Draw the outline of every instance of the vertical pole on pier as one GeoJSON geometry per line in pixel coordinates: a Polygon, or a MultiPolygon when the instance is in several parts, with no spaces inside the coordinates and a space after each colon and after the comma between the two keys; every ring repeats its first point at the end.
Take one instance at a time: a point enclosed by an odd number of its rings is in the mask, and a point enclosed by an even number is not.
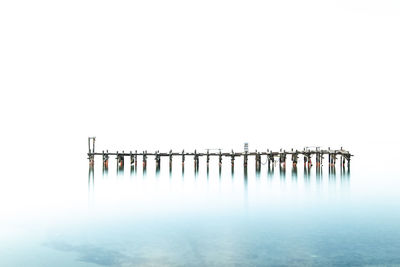
{"type": "Polygon", "coordinates": [[[143,172],[146,172],[147,164],[147,151],[143,151],[143,160],[142,158],[143,162],[143,172]]]}
{"type": "Polygon", "coordinates": [[[134,156],[131,150],[130,153],[130,170],[132,175],[134,172],[134,167],[135,161],[134,156]]]}
{"type": "MultiPolygon", "coordinates": [[[[268,174],[272,175],[270,174],[272,174],[271,167],[271,162],[273,162],[272,150],[268,156],[267,154],[268,164],[268,174]]],[[[273,168],[273,163],[272,166],[273,168]]]]}
{"type": "Polygon", "coordinates": [[[336,155],[337,157],[336,153],[334,153],[333,160],[333,166],[336,167],[336,155]]]}
{"type": "Polygon", "coordinates": [[[280,173],[281,177],[285,176],[286,174],[286,152],[284,149],[283,154],[281,151],[280,156],[280,173]]]}
{"type": "Polygon", "coordinates": [[[255,164],[256,174],[258,171],[258,166],[259,168],[258,163],[259,165],[258,157],[258,153],[256,149],[255,152],[255,164]]]}
{"type": "Polygon", "coordinates": [[[108,171],[108,151],[107,149],[107,154],[104,153],[104,149],[102,152],[103,164],[103,174],[107,173],[108,171]]]}
{"type": "Polygon", "coordinates": [[[135,150],[135,154],[134,157],[135,165],[134,163],[135,167],[134,165],[135,169],[135,173],[137,170],[137,150],[135,150]]]}
{"type": "Polygon", "coordinates": [[[197,171],[197,152],[195,149],[194,154],[194,168],[196,174],[197,171]]]}
{"type": "Polygon", "coordinates": [[[169,172],[171,175],[172,171],[172,150],[170,150],[169,153],[169,172]]]}
{"type": "Polygon", "coordinates": [[[88,137],[88,154],[89,164],[90,166],[94,166],[94,161],[95,145],[95,137],[88,137]],[[92,141],[92,147],[91,144],[91,139],[92,141]]]}
{"type": "Polygon", "coordinates": [[[119,160],[119,165],[122,169],[124,166],[124,154],[123,156],[124,152],[125,151],[122,151],[122,155],[120,155],[119,160]]]}
{"type": "Polygon", "coordinates": [[[234,167],[235,155],[233,150],[232,149],[231,160],[231,167],[232,175],[234,172],[234,167]]]}
{"type": "Polygon", "coordinates": [[[104,149],[102,152],[103,164],[103,168],[105,168],[107,163],[106,162],[107,158],[106,160],[106,154],[104,153],[104,149]]]}
{"type": "Polygon", "coordinates": [[[161,166],[160,160],[160,156],[159,151],[155,151],[155,155],[156,167],[156,174],[158,174],[160,170],[160,164],[161,166]]]}
{"type": "Polygon", "coordinates": [[[118,174],[119,164],[119,154],[117,150],[116,152],[116,158],[117,168],[117,172],[118,174]]]}
{"type": "Polygon", "coordinates": [[[298,157],[297,153],[293,153],[295,154],[292,154],[292,165],[295,169],[297,167],[297,163],[298,157]]]}
{"type": "Polygon", "coordinates": [[[222,154],[220,149],[219,154],[219,175],[221,178],[222,164],[222,154]]]}
{"type": "Polygon", "coordinates": [[[185,154],[183,149],[181,156],[182,154],[182,177],[184,174],[184,168],[185,154]]]}
{"type": "Polygon", "coordinates": [[[195,150],[194,155],[194,167],[195,173],[197,173],[199,169],[199,156],[197,152],[197,150],[195,150]]]}
{"type": "Polygon", "coordinates": [[[182,152],[182,173],[184,171],[184,167],[185,157],[184,149],[182,152]]]}
{"type": "Polygon", "coordinates": [[[249,152],[245,152],[244,157],[244,164],[243,169],[244,167],[244,173],[245,177],[247,177],[247,173],[248,167],[247,168],[248,164],[248,155],[247,153],[249,152]]]}
{"type": "Polygon", "coordinates": [[[207,149],[206,164],[207,174],[207,178],[209,175],[209,159],[210,161],[209,149],[207,149]]]}
{"type": "Polygon", "coordinates": [[[341,169],[343,166],[343,157],[341,153],[340,156],[340,163],[339,161],[340,164],[341,169]]]}
{"type": "Polygon", "coordinates": [[[349,154],[347,160],[347,164],[348,172],[350,169],[350,160],[351,156],[349,154]]]}
{"type": "Polygon", "coordinates": [[[194,170],[196,174],[197,171],[197,152],[195,149],[194,154],[194,170]]]}

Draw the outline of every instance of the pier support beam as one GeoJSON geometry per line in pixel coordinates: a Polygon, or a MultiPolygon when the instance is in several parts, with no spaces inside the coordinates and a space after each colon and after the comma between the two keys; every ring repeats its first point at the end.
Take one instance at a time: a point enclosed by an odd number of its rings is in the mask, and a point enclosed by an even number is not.
{"type": "Polygon", "coordinates": [[[119,154],[117,150],[116,160],[117,158],[117,168],[118,172],[120,172],[124,170],[124,152],[123,150],[122,154],[119,154]]]}
{"type": "Polygon", "coordinates": [[[130,153],[130,161],[131,167],[134,167],[135,163],[135,158],[133,153],[132,152],[131,150],[130,153]]]}
{"type": "Polygon", "coordinates": [[[143,151],[143,159],[142,157],[143,165],[143,170],[145,173],[147,166],[147,151],[143,151]]]}
{"type": "Polygon", "coordinates": [[[195,150],[194,155],[194,167],[195,173],[197,173],[199,169],[199,156],[197,152],[197,150],[195,150]]]}
{"type": "Polygon", "coordinates": [[[89,166],[94,166],[94,161],[95,145],[95,137],[88,137],[88,152],[89,166]]]}
{"type": "Polygon", "coordinates": [[[235,155],[234,151],[232,149],[231,156],[231,165],[232,175],[234,173],[234,169],[235,155]]]}
{"type": "Polygon", "coordinates": [[[135,162],[134,166],[135,168],[135,172],[137,169],[137,150],[135,150],[134,160],[135,162]]]}
{"type": "Polygon", "coordinates": [[[169,153],[169,172],[171,175],[172,171],[172,150],[170,150],[169,153]]]}
{"type": "Polygon", "coordinates": [[[108,169],[109,158],[108,151],[108,149],[106,153],[105,154],[103,149],[102,153],[103,163],[103,169],[108,169]]]}
{"type": "Polygon", "coordinates": [[[258,153],[256,149],[255,161],[256,169],[256,173],[259,173],[261,169],[261,155],[259,151],[258,153]]]}
{"type": "Polygon", "coordinates": [[[161,159],[159,152],[160,151],[155,151],[155,155],[156,167],[156,173],[158,173],[160,171],[161,159]]]}
{"type": "Polygon", "coordinates": [[[244,168],[247,168],[248,164],[248,152],[246,152],[248,151],[244,152],[244,158],[243,162],[244,168]]]}

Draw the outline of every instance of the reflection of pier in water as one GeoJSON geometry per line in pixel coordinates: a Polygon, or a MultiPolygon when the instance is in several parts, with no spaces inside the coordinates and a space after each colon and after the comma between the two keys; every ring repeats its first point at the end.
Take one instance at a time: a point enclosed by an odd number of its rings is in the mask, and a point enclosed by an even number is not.
{"type": "Polygon", "coordinates": [[[336,175],[336,161],[339,160],[341,175],[348,174],[350,170],[350,160],[352,156],[349,151],[342,149],[336,150],[315,148],[315,149],[304,148],[303,150],[296,150],[292,149],[288,151],[282,149],[277,152],[268,149],[264,152],[255,151],[253,152],[246,151],[242,152],[221,152],[211,152],[208,150],[205,152],[199,152],[195,149],[194,152],[174,152],[171,150],[167,153],[156,151],[153,153],[145,151],[141,152],[136,151],[127,153],[123,151],[121,152],[109,152],[108,150],[100,152],[95,152],[95,137],[89,137],[88,141],[89,149],[88,153],[89,165],[93,167],[95,156],[101,156],[103,161],[103,174],[108,173],[109,156],[116,156],[117,166],[117,174],[123,174],[124,170],[125,158],[129,156],[130,160],[131,174],[137,172],[138,156],[142,159],[143,174],[146,174],[147,166],[147,160],[149,156],[154,157],[156,168],[156,174],[159,174],[161,166],[161,158],[169,158],[169,173],[172,174],[172,167],[173,157],[181,157],[182,163],[182,175],[184,174],[185,160],[187,156],[193,157],[195,175],[199,170],[199,163],[200,157],[206,157],[207,175],[209,172],[209,162],[211,157],[218,157],[219,173],[221,177],[222,162],[224,157],[230,158],[232,175],[234,174],[235,162],[236,158],[243,157],[243,165],[245,173],[247,173],[249,157],[254,157],[256,174],[258,176],[261,171],[261,165],[267,165],[269,177],[273,174],[276,162],[279,166],[279,172],[281,177],[286,175],[287,156],[291,156],[292,170],[292,176],[297,176],[297,168],[299,156],[303,156],[304,172],[304,177],[310,177],[314,158],[316,166],[316,177],[322,176],[322,165],[324,156],[328,156],[329,176],[336,175]],[[266,162],[262,164],[262,157],[266,157],[266,162]]]}

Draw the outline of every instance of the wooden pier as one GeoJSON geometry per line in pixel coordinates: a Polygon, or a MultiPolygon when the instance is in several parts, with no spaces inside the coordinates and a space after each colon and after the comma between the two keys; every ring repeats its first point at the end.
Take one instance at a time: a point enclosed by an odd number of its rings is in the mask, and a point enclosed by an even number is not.
{"type": "Polygon", "coordinates": [[[320,149],[319,147],[309,148],[303,148],[303,150],[292,149],[288,150],[273,151],[268,149],[263,152],[255,150],[254,152],[248,151],[246,142],[244,152],[221,152],[211,152],[207,150],[204,152],[199,152],[196,150],[189,152],[184,151],[180,152],[174,152],[171,150],[168,152],[162,152],[158,151],[152,152],[145,151],[139,152],[137,150],[127,152],[123,151],[109,152],[108,150],[100,152],[95,152],[95,137],[88,137],[88,144],[89,149],[88,153],[89,165],[93,167],[95,156],[102,156],[103,167],[108,169],[109,160],[110,156],[115,156],[117,163],[119,169],[123,169],[126,156],[130,161],[131,168],[137,168],[138,156],[142,158],[143,171],[147,166],[147,159],[149,156],[154,157],[157,171],[160,171],[161,162],[161,158],[167,158],[169,161],[169,168],[172,169],[172,161],[173,157],[179,157],[182,162],[182,171],[184,167],[186,156],[193,157],[195,171],[199,171],[199,161],[200,157],[206,157],[207,170],[208,170],[210,157],[214,157],[218,158],[220,170],[222,165],[222,159],[226,157],[230,158],[233,173],[236,157],[243,157],[243,165],[246,171],[249,157],[254,157],[256,171],[259,172],[262,164],[267,164],[268,169],[273,168],[278,160],[281,171],[286,168],[287,157],[290,157],[293,168],[297,168],[300,155],[303,158],[304,168],[310,169],[313,165],[313,159],[315,159],[315,164],[317,172],[321,171],[321,167],[323,163],[324,156],[327,156],[329,169],[335,168],[338,159],[340,167],[350,169],[350,160],[353,155],[348,151],[342,148],[338,149],[320,149]],[[262,163],[263,156],[266,160],[266,163],[262,163]]]}

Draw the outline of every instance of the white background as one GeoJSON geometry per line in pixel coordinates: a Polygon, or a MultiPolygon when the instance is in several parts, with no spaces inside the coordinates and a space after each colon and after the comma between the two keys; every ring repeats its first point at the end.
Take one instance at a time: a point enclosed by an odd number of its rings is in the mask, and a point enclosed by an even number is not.
{"type": "MultiPolygon", "coordinates": [[[[337,147],[344,146],[360,158],[368,156],[366,150],[388,152],[390,148],[399,148],[398,99],[400,64],[400,3],[396,1],[190,1],[4,1],[0,1],[0,67],[1,165],[3,169],[19,169],[38,168],[39,163],[59,162],[73,166],[73,162],[86,162],[87,136],[96,136],[98,149],[122,150],[137,149],[155,150],[220,148],[241,150],[244,142],[250,142],[250,149],[260,150],[310,146],[337,147]],[[19,152],[28,152],[21,163],[19,152]]],[[[397,164],[399,154],[391,152],[388,163],[397,164]]]]}

